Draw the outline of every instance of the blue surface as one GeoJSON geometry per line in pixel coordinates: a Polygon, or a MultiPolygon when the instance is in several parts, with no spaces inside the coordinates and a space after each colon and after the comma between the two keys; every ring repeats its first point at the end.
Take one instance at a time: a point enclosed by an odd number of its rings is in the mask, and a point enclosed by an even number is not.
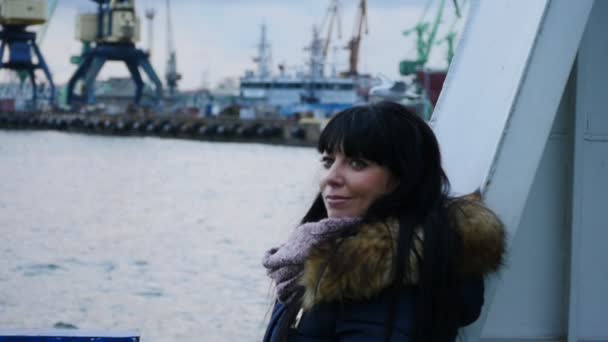
{"type": "Polygon", "coordinates": [[[116,333],[96,331],[64,330],[0,330],[0,342],[139,342],[139,334],[136,332],[116,333]]]}

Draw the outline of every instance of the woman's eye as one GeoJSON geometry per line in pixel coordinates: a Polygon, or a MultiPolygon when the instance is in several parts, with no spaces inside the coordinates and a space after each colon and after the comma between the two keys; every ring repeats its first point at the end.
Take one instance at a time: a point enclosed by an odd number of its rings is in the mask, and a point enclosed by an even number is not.
{"type": "Polygon", "coordinates": [[[368,165],[368,163],[361,159],[352,159],[350,162],[351,167],[356,170],[361,170],[367,167],[368,165]]]}
{"type": "Polygon", "coordinates": [[[325,156],[321,158],[321,163],[324,168],[329,169],[333,163],[334,161],[334,159],[330,157],[326,156],[325,156]]]}

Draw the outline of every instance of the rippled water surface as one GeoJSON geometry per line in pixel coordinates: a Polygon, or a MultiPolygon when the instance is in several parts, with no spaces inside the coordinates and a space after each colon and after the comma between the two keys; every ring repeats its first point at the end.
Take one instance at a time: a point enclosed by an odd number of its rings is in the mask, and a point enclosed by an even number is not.
{"type": "Polygon", "coordinates": [[[313,149],[249,144],[212,143],[146,138],[114,138],[50,132],[0,132],[0,328],[28,329],[70,325],[89,330],[140,330],[143,341],[256,341],[261,339],[265,317],[270,305],[270,285],[260,265],[262,252],[285,237],[311,201],[316,185],[318,157],[313,149]]]}

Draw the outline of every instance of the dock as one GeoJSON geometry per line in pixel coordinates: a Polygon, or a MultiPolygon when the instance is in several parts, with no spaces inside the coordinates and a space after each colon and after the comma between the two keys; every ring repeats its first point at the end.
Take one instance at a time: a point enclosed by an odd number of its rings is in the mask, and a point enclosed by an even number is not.
{"type": "Polygon", "coordinates": [[[0,129],[9,130],[52,130],[88,134],[115,136],[148,136],[205,141],[251,143],[260,143],[293,146],[315,146],[321,131],[322,125],[321,121],[313,119],[294,120],[261,118],[244,120],[237,117],[194,117],[190,115],[152,115],[130,114],[111,115],[105,114],[87,114],[52,112],[45,113],[31,112],[19,113],[0,112],[0,129]]]}

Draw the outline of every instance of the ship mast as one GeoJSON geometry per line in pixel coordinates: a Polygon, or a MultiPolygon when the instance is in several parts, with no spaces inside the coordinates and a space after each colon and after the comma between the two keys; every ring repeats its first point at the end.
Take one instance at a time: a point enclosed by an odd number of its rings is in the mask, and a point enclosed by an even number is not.
{"type": "Polygon", "coordinates": [[[261,27],[261,34],[260,41],[258,45],[258,55],[253,58],[253,61],[257,64],[258,68],[258,77],[262,78],[266,78],[270,76],[271,72],[271,59],[272,61],[271,52],[271,47],[268,41],[266,31],[266,25],[264,22],[261,27]]]}
{"type": "Polygon", "coordinates": [[[148,22],[148,53],[150,57],[151,58],[153,50],[154,38],[154,20],[156,13],[155,9],[153,8],[148,8],[145,12],[145,17],[147,18],[148,22]]]}
{"type": "Polygon", "coordinates": [[[319,35],[318,29],[313,25],[313,37],[310,46],[306,47],[305,50],[310,52],[310,58],[309,62],[310,70],[309,75],[312,80],[323,78],[324,74],[324,63],[325,59],[323,53],[323,42],[319,35]]]}
{"type": "Polygon", "coordinates": [[[178,82],[183,76],[178,72],[177,67],[177,63],[176,52],[173,34],[173,30],[171,14],[171,9],[170,0],[166,0],[167,18],[167,53],[168,55],[166,69],[166,81],[168,88],[170,96],[176,96],[178,86],[178,82]]]}

